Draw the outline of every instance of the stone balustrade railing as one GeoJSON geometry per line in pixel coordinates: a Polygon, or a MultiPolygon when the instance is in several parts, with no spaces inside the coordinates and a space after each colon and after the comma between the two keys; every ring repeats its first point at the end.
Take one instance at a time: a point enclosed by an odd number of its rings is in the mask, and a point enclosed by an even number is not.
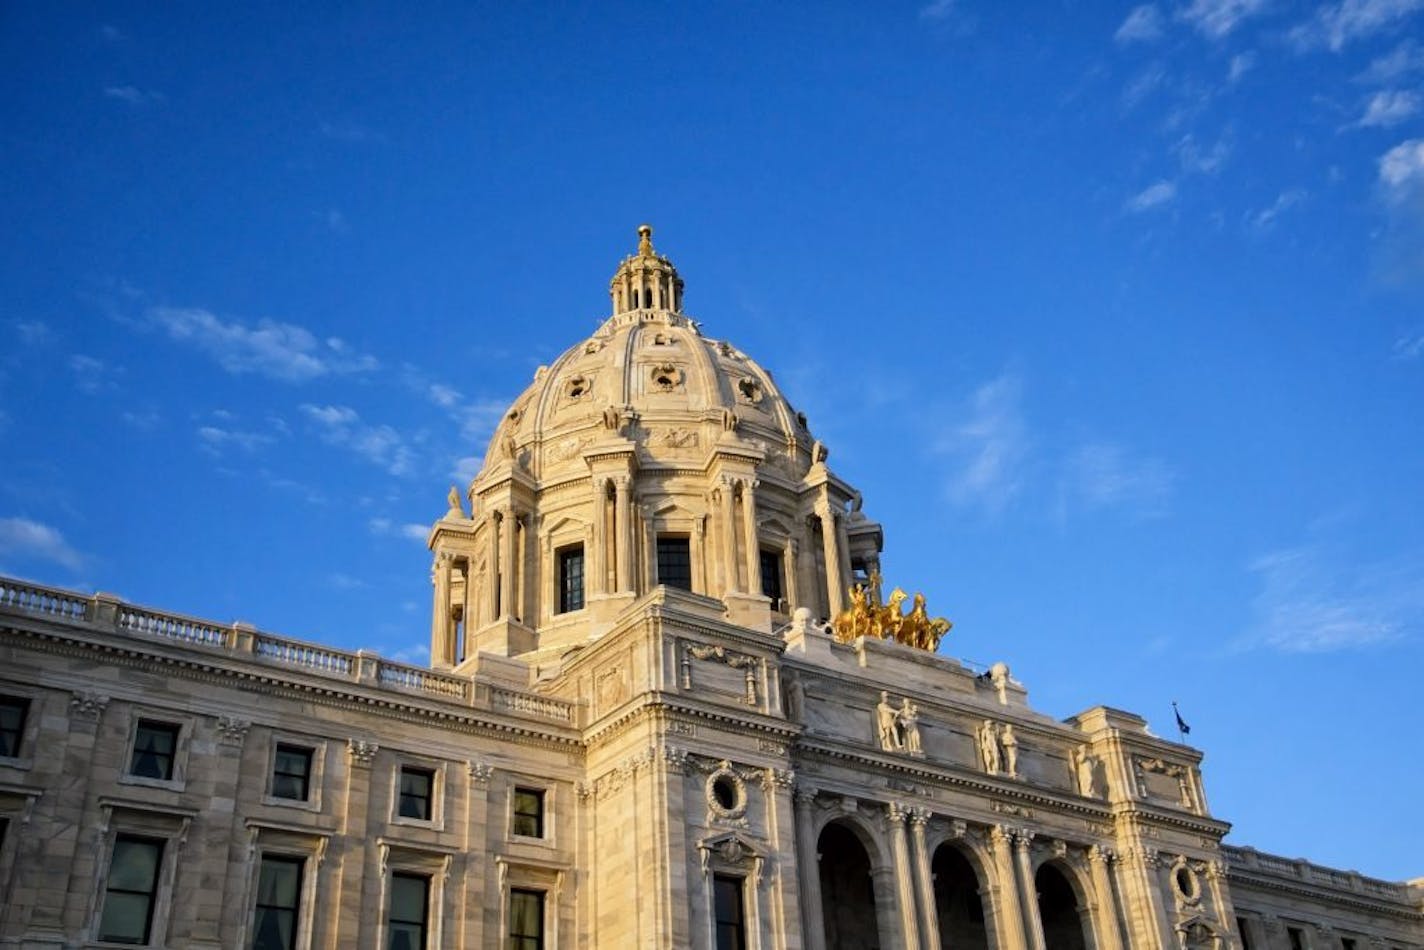
{"type": "Polygon", "coordinates": [[[485,705],[492,709],[568,725],[577,725],[576,704],[504,686],[476,690],[474,678],[397,662],[362,651],[349,651],[262,632],[242,622],[226,626],[209,621],[140,607],[102,593],[90,597],[0,576],[0,613],[8,611],[51,618],[146,639],[173,642],[187,647],[244,657],[297,672],[392,689],[468,706],[485,705]]]}
{"type": "Polygon", "coordinates": [[[1340,890],[1366,894],[1404,903],[1411,902],[1410,885],[1368,877],[1353,871],[1344,871],[1312,863],[1303,859],[1294,859],[1262,852],[1252,848],[1226,845],[1222,850],[1232,868],[1281,876],[1335,888],[1340,890]]]}

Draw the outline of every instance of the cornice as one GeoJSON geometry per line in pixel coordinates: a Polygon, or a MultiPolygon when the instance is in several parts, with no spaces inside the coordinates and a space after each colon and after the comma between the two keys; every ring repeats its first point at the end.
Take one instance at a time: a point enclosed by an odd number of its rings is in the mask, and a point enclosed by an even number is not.
{"type": "Polygon", "coordinates": [[[1368,895],[1342,891],[1330,886],[1298,881],[1292,881],[1228,864],[1227,877],[1232,887],[1242,886],[1281,893],[1314,901],[1324,901],[1340,906],[1371,913],[1383,913],[1396,918],[1417,923],[1424,922],[1424,910],[1382,898],[1375,898],[1368,895]]]}

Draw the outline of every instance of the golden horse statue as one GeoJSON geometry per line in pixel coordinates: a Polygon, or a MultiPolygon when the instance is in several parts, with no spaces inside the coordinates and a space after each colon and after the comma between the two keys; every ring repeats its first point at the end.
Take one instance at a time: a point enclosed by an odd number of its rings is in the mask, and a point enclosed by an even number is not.
{"type": "Polygon", "coordinates": [[[900,588],[893,589],[886,604],[880,605],[873,589],[864,584],[856,584],[849,591],[850,606],[839,614],[832,623],[833,636],[839,642],[846,643],[863,636],[894,640],[902,644],[930,651],[937,649],[939,641],[952,625],[947,619],[929,617],[923,594],[914,594],[910,611],[902,613],[901,606],[910,596],[900,588]]]}

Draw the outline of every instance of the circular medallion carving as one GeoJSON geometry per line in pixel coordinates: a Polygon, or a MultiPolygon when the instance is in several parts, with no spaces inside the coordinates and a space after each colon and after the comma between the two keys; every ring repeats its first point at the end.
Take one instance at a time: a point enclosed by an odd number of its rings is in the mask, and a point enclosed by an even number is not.
{"type": "Polygon", "coordinates": [[[745,783],[735,772],[727,768],[720,768],[710,773],[707,779],[705,789],[708,805],[714,814],[723,819],[739,819],[745,814],[747,803],[745,783]]]}

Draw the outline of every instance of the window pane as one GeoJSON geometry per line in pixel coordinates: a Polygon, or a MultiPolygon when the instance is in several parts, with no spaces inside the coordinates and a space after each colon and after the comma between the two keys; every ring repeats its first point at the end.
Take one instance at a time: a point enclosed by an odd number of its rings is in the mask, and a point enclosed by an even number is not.
{"type": "Polygon", "coordinates": [[[514,950],[523,950],[542,946],[543,930],[543,914],[544,896],[543,892],[514,889],[510,891],[508,947],[514,950]]]}
{"type": "Polygon", "coordinates": [[[584,555],[582,545],[559,551],[560,601],[560,612],[567,612],[582,609],[584,605],[584,555]]]}
{"type": "Polygon", "coordinates": [[[745,933],[743,923],[743,881],[739,878],[721,875],[714,875],[714,909],[717,950],[743,950],[745,943],[745,933]]]}
{"type": "Polygon", "coordinates": [[[301,862],[283,859],[264,858],[261,867],[257,900],[258,904],[290,909],[297,907],[301,878],[301,862]]]}
{"type": "Polygon", "coordinates": [[[108,884],[108,889],[150,893],[156,882],[160,848],[158,843],[144,840],[120,838],[115,842],[108,884]]]}
{"type": "Polygon", "coordinates": [[[433,774],[425,770],[402,768],[400,775],[400,790],[398,806],[399,816],[427,820],[431,817],[430,799],[433,779],[433,774]]]}
{"type": "Polygon", "coordinates": [[[145,894],[133,894],[118,892],[111,892],[106,895],[100,927],[100,939],[111,942],[141,944],[147,942],[151,898],[145,894]]]}
{"type": "Polygon", "coordinates": [[[691,591],[690,541],[684,537],[661,537],[657,538],[657,549],[658,583],[691,591]]]}
{"type": "Polygon", "coordinates": [[[308,797],[308,781],[310,773],[312,754],[311,750],[298,747],[279,745],[275,753],[272,784],[272,793],[274,797],[305,801],[308,797]]]}
{"type": "Polygon", "coordinates": [[[423,924],[426,918],[426,908],[428,896],[428,879],[413,875],[396,874],[392,876],[390,910],[390,919],[394,921],[423,924]]]}
{"type": "Polygon", "coordinates": [[[543,792],[538,790],[516,788],[514,794],[513,823],[512,834],[531,837],[543,837],[543,792]]]}
{"type": "Polygon", "coordinates": [[[781,556],[778,552],[760,551],[760,568],[762,587],[762,593],[773,601],[773,610],[778,602],[783,596],[783,590],[781,570],[781,556]]]}
{"type": "Polygon", "coordinates": [[[23,730],[23,725],[28,707],[28,700],[14,697],[0,698],[0,756],[9,757],[18,756],[23,730]]]}
{"type": "Polygon", "coordinates": [[[389,950],[424,950],[425,946],[424,937],[424,929],[422,925],[393,922],[390,925],[390,933],[389,950]]]}
{"type": "Polygon", "coordinates": [[[176,746],[178,727],[171,724],[141,721],[136,729],[130,773],[136,776],[166,780],[172,779],[173,755],[176,746]]]}

